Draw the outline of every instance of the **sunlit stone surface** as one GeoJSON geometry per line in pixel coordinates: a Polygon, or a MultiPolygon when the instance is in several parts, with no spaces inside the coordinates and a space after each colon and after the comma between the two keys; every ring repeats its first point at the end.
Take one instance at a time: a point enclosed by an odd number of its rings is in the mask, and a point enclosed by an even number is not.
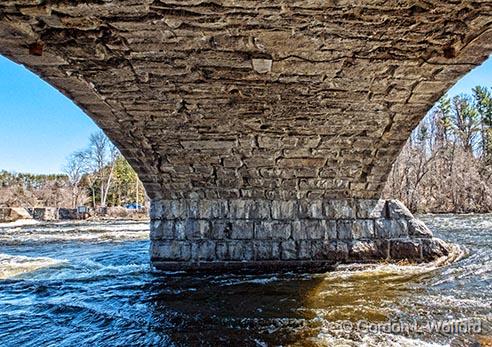
{"type": "MultiPolygon", "coordinates": [[[[391,165],[413,128],[431,106],[456,80],[485,59],[492,49],[492,3],[488,1],[425,2],[405,1],[196,1],[146,1],[65,2],[5,1],[0,2],[0,53],[27,66],[80,105],[107,133],[138,172],[150,196],[157,203],[162,200],[266,201],[272,214],[274,205],[284,201],[346,199],[378,199],[391,165]]],[[[410,252],[416,248],[408,244],[405,249],[410,252]]],[[[288,206],[279,213],[290,214],[288,206]]]]}
{"type": "Polygon", "coordinates": [[[251,200],[154,200],[151,212],[151,257],[157,267],[169,269],[240,269],[285,270],[293,268],[315,270],[330,269],[335,263],[360,262],[372,262],[382,260],[394,260],[430,261],[449,254],[449,246],[441,240],[434,238],[431,231],[419,221],[398,201],[371,200],[367,199],[341,200],[293,200],[285,201],[251,200]]]}

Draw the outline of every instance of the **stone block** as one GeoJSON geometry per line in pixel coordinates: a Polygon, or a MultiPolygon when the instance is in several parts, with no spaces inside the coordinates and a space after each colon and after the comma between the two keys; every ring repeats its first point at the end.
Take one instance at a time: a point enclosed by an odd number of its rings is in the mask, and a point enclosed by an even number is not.
{"type": "Polygon", "coordinates": [[[165,241],[156,241],[152,242],[151,249],[151,255],[152,259],[160,260],[181,261],[187,261],[191,259],[191,243],[184,241],[167,240],[165,241]]]}
{"type": "Polygon", "coordinates": [[[222,261],[231,259],[230,258],[229,251],[229,247],[227,242],[225,241],[216,241],[216,260],[222,260],[222,261]]]}
{"type": "Polygon", "coordinates": [[[340,240],[351,240],[352,238],[352,221],[344,220],[339,220],[335,223],[337,223],[337,239],[340,240]]]}
{"type": "Polygon", "coordinates": [[[328,219],[355,219],[356,215],[355,207],[353,201],[348,199],[332,199],[324,201],[324,208],[325,214],[328,219]]]}
{"type": "Polygon", "coordinates": [[[337,239],[343,240],[360,239],[369,239],[374,237],[374,221],[369,219],[365,220],[337,220],[337,239]]]}
{"type": "Polygon", "coordinates": [[[150,223],[150,236],[151,240],[168,239],[173,239],[175,238],[174,231],[174,221],[170,220],[152,220],[150,223]]]}
{"type": "Polygon", "coordinates": [[[375,237],[382,239],[395,238],[404,237],[408,236],[408,222],[404,219],[376,219],[375,222],[375,237]]]}
{"type": "Polygon", "coordinates": [[[272,68],[272,60],[270,59],[265,59],[255,58],[253,59],[252,60],[252,66],[254,70],[258,73],[262,74],[270,72],[272,68]]]}
{"type": "Polygon", "coordinates": [[[156,199],[152,199],[150,205],[149,216],[151,220],[159,219],[163,217],[163,207],[161,201],[161,200],[156,199]]]}
{"type": "Polygon", "coordinates": [[[193,260],[204,261],[210,261],[215,260],[216,256],[216,245],[215,241],[211,240],[200,240],[192,243],[192,247],[191,251],[193,260]]]}
{"type": "Polygon", "coordinates": [[[356,213],[356,217],[359,218],[366,219],[370,218],[374,219],[383,218],[387,218],[386,213],[386,201],[382,199],[355,199],[356,213]]]}
{"type": "Polygon", "coordinates": [[[199,218],[206,219],[222,219],[227,217],[228,213],[228,200],[200,200],[199,205],[199,218]]]}
{"type": "Polygon", "coordinates": [[[422,256],[423,260],[427,261],[431,261],[444,256],[448,256],[451,248],[447,243],[440,239],[436,238],[423,238],[419,239],[421,243],[422,249],[422,256]]]}
{"type": "Polygon", "coordinates": [[[257,260],[279,260],[279,243],[275,241],[262,240],[262,241],[253,241],[255,258],[257,260]]]}
{"type": "Polygon", "coordinates": [[[388,218],[393,219],[401,219],[410,220],[414,219],[413,215],[412,214],[404,205],[404,204],[397,200],[391,199],[393,200],[387,200],[386,204],[388,205],[386,207],[388,215],[388,218]]]}
{"type": "Polygon", "coordinates": [[[202,238],[201,227],[199,221],[190,219],[186,219],[188,220],[183,221],[184,225],[185,238],[189,240],[193,240],[200,239],[202,238]]]}
{"type": "Polygon", "coordinates": [[[290,240],[288,241],[282,241],[280,244],[281,255],[281,259],[286,260],[292,260],[297,258],[297,246],[296,241],[290,240]]]}
{"type": "Polygon", "coordinates": [[[172,216],[171,209],[172,200],[159,200],[159,202],[154,205],[154,209],[153,213],[156,214],[156,218],[171,219],[175,218],[172,216]]]}
{"type": "Polygon", "coordinates": [[[199,205],[200,201],[195,199],[193,200],[186,200],[186,217],[195,219],[199,218],[199,205]]]}
{"type": "Polygon", "coordinates": [[[390,257],[393,259],[402,259],[417,260],[421,258],[421,244],[419,240],[403,239],[397,240],[390,240],[390,257]]]}
{"type": "Polygon", "coordinates": [[[379,249],[381,260],[386,260],[390,259],[390,245],[391,241],[386,239],[377,240],[377,239],[373,241],[378,249],[379,249]]]}
{"type": "Polygon", "coordinates": [[[270,205],[269,201],[265,200],[243,200],[238,199],[229,201],[229,218],[234,219],[270,219],[270,205]]]}
{"type": "Polygon", "coordinates": [[[349,260],[354,261],[360,261],[364,262],[368,261],[372,261],[380,259],[384,259],[386,254],[385,254],[384,250],[380,249],[380,245],[374,241],[365,241],[355,240],[350,243],[349,248],[349,260]]]}
{"type": "Polygon", "coordinates": [[[302,220],[294,221],[292,224],[292,237],[294,240],[321,239],[336,239],[336,221],[316,220],[302,220]]]}
{"type": "Polygon", "coordinates": [[[298,216],[300,217],[298,218],[319,219],[324,219],[325,215],[323,209],[323,205],[322,200],[300,200],[298,204],[299,212],[298,216]]]}
{"type": "Polygon", "coordinates": [[[323,220],[321,224],[324,229],[324,238],[328,240],[333,240],[337,238],[337,222],[334,220],[323,220]]]}
{"type": "Polygon", "coordinates": [[[231,237],[232,229],[232,222],[220,220],[212,220],[211,223],[210,237],[213,239],[219,240],[228,239],[231,237]]]}
{"type": "Polygon", "coordinates": [[[184,221],[176,221],[175,224],[175,238],[179,240],[183,240],[186,239],[186,230],[187,228],[186,223],[188,222],[184,221]]]}
{"type": "Polygon", "coordinates": [[[298,211],[297,202],[293,200],[286,201],[274,200],[272,203],[271,208],[272,218],[275,219],[285,220],[294,219],[298,216],[298,211]]]}
{"type": "Polygon", "coordinates": [[[228,250],[229,256],[231,260],[240,261],[246,261],[254,259],[254,255],[253,244],[251,241],[245,241],[242,240],[238,241],[228,241],[228,250]]]}
{"type": "Polygon", "coordinates": [[[232,226],[232,231],[230,234],[230,238],[235,239],[253,239],[254,235],[254,228],[255,224],[253,221],[237,220],[239,221],[235,221],[231,222],[232,226]]]}
{"type": "Polygon", "coordinates": [[[408,223],[408,235],[419,238],[432,238],[433,234],[431,230],[421,221],[417,219],[411,219],[408,223]]]}
{"type": "Polygon", "coordinates": [[[185,219],[187,220],[179,220],[175,222],[175,235],[176,239],[185,239],[192,240],[205,238],[209,238],[211,234],[210,222],[206,220],[185,219]]]}
{"type": "Polygon", "coordinates": [[[297,241],[298,255],[298,259],[304,260],[311,259],[312,255],[312,241],[310,240],[299,240],[301,241],[297,241]]]}
{"type": "Polygon", "coordinates": [[[347,244],[342,241],[327,241],[320,240],[318,241],[311,241],[311,248],[312,258],[315,260],[324,260],[339,261],[343,261],[347,258],[348,252],[347,244]]]}
{"type": "Polygon", "coordinates": [[[290,237],[292,229],[291,223],[287,222],[277,221],[265,221],[258,223],[255,227],[255,238],[258,239],[286,240],[290,237]]]}
{"type": "MultiPolygon", "coordinates": [[[[309,157],[294,158],[285,158],[279,159],[277,163],[278,167],[283,168],[300,168],[311,167],[320,168],[324,166],[326,159],[319,157],[313,157],[309,158],[309,157]]],[[[311,152],[308,150],[298,150],[298,155],[305,155],[311,152]]],[[[291,154],[294,155],[294,153],[291,154]]]]}
{"type": "Polygon", "coordinates": [[[341,241],[336,241],[336,259],[340,261],[346,261],[348,257],[349,250],[348,245],[348,243],[341,241]]]}
{"type": "Polygon", "coordinates": [[[361,239],[370,239],[374,238],[374,222],[375,221],[367,219],[367,220],[360,219],[353,221],[352,226],[352,238],[360,240],[361,239]]]}
{"type": "Polygon", "coordinates": [[[162,217],[166,219],[183,219],[187,218],[188,214],[188,205],[186,200],[162,200],[162,217]]]}

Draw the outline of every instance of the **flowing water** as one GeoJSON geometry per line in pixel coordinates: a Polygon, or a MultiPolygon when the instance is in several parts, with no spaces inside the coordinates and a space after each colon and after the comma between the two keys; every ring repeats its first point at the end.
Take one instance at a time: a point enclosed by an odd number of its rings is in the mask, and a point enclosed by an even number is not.
{"type": "Polygon", "coordinates": [[[492,215],[451,216],[428,216],[422,217],[439,237],[463,246],[467,255],[448,265],[405,265],[341,266],[335,271],[322,274],[210,275],[189,275],[182,273],[163,273],[152,270],[148,261],[148,228],[146,223],[118,221],[106,222],[60,223],[0,227],[0,346],[135,346],[139,345],[214,346],[228,345],[247,346],[408,346],[475,345],[492,343],[492,215]]]}

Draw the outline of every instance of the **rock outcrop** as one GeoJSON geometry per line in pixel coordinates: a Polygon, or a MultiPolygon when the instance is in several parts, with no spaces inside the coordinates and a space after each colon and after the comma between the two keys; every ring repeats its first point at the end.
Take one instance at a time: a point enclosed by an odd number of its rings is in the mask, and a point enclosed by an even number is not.
{"type": "Polygon", "coordinates": [[[32,219],[32,217],[29,213],[25,208],[17,207],[19,208],[11,207],[7,207],[3,208],[0,208],[0,223],[11,222],[23,219],[32,219]]]}

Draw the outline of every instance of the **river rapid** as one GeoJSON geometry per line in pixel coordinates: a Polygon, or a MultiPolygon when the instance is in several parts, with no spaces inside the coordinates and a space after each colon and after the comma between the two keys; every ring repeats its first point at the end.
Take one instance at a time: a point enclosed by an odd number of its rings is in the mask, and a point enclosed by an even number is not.
{"type": "Polygon", "coordinates": [[[492,343],[492,215],[442,216],[428,215],[421,217],[438,237],[462,246],[463,252],[459,259],[449,264],[408,265],[380,264],[368,266],[346,265],[325,274],[205,275],[157,272],[149,264],[148,223],[128,221],[69,222],[0,226],[0,346],[198,346],[387,346],[465,346],[492,343]]]}

